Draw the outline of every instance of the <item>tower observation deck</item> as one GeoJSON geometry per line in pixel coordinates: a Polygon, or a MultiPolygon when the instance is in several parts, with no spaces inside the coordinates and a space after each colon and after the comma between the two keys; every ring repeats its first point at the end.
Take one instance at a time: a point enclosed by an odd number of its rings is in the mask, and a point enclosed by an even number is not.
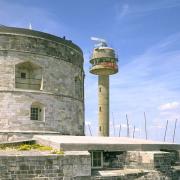
{"type": "Polygon", "coordinates": [[[105,40],[100,39],[96,38],[92,38],[92,40],[96,40],[96,41],[100,42],[93,50],[92,57],[91,55],[90,62],[91,64],[90,73],[97,75],[98,75],[98,110],[99,128],[99,136],[109,136],[109,76],[118,72],[118,64],[117,66],[118,59],[113,48],[108,47],[105,41],[105,40]]]}

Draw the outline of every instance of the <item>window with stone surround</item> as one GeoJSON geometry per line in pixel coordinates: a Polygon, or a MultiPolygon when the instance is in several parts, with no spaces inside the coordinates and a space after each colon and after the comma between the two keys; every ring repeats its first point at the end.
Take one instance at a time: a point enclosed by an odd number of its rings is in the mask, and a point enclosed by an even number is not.
{"type": "Polygon", "coordinates": [[[103,152],[101,151],[94,151],[92,152],[91,153],[91,165],[93,169],[100,168],[104,167],[103,166],[103,152]]]}
{"type": "Polygon", "coordinates": [[[32,104],[30,110],[30,120],[40,121],[44,121],[44,107],[41,103],[37,102],[33,103],[32,104]]]}
{"type": "Polygon", "coordinates": [[[15,87],[21,89],[39,90],[42,90],[43,88],[42,68],[38,65],[31,62],[24,62],[17,64],[15,67],[15,87]]]}
{"type": "Polygon", "coordinates": [[[31,107],[31,120],[39,120],[39,111],[40,111],[38,107],[31,107]]]}

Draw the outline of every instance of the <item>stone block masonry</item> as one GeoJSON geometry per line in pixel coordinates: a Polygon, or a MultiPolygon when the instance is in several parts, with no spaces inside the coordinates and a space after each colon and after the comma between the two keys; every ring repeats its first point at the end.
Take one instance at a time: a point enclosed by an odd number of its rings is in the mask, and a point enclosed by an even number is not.
{"type": "Polygon", "coordinates": [[[105,162],[103,165],[105,168],[101,170],[97,170],[93,169],[92,173],[92,177],[95,179],[111,180],[159,180],[163,179],[168,180],[179,180],[180,176],[179,172],[174,168],[175,162],[176,161],[178,161],[178,157],[175,161],[175,156],[177,157],[177,152],[173,151],[169,152],[159,151],[128,151],[124,152],[105,152],[104,154],[105,158],[105,162]]]}
{"type": "Polygon", "coordinates": [[[172,156],[171,153],[167,152],[157,151],[128,151],[126,154],[125,163],[125,167],[132,168],[138,168],[143,169],[141,168],[148,169],[156,169],[163,172],[167,172],[170,168],[171,169],[172,156]]]}
{"type": "Polygon", "coordinates": [[[51,157],[43,156],[38,156],[40,157],[34,156],[28,156],[24,157],[20,156],[8,156],[4,157],[0,157],[0,177],[2,180],[13,179],[21,180],[28,179],[37,179],[48,178],[59,179],[63,177],[63,168],[61,162],[62,157],[58,156],[49,156],[51,157]]]}
{"type": "Polygon", "coordinates": [[[0,153],[0,179],[3,180],[33,180],[31,179],[38,180],[69,180],[75,178],[85,177],[91,175],[91,165],[90,156],[88,152],[67,152],[63,155],[55,155],[36,152],[32,153],[33,152],[24,152],[18,155],[13,154],[13,152],[9,153],[0,153]]]}
{"type": "Polygon", "coordinates": [[[46,152],[16,151],[10,152],[0,151],[0,180],[94,180],[98,179],[107,180],[161,180],[179,180],[179,174],[173,171],[170,165],[170,157],[173,157],[169,153],[161,152],[139,152],[137,151],[125,152],[118,156],[118,160],[122,160],[125,167],[114,170],[110,170],[110,175],[106,176],[105,170],[95,170],[100,172],[99,175],[94,175],[91,171],[91,159],[90,154],[86,151],[67,151],[62,155],[49,154],[46,152]],[[166,171],[165,173],[164,168],[166,171]],[[113,172],[116,171],[116,173],[113,172]]]}
{"type": "Polygon", "coordinates": [[[8,27],[4,28],[0,28],[0,141],[11,141],[24,138],[30,138],[37,130],[39,133],[47,132],[58,133],[62,135],[84,135],[84,84],[83,55],[82,51],[79,47],[68,40],[45,33],[27,29],[8,27]]]}

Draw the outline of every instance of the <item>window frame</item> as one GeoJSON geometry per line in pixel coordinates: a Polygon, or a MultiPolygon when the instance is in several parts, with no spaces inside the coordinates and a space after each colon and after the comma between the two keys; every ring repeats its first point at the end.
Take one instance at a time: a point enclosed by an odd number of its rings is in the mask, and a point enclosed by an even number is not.
{"type": "Polygon", "coordinates": [[[103,151],[92,151],[91,154],[91,165],[92,169],[98,169],[103,168],[103,151]],[[97,156],[95,158],[95,153],[97,156]],[[100,155],[98,157],[97,153],[98,154],[100,155]],[[95,163],[96,161],[96,165],[95,163]]]}
{"type": "Polygon", "coordinates": [[[30,109],[30,117],[29,117],[31,121],[38,122],[36,121],[41,122],[45,122],[45,109],[44,105],[38,102],[35,102],[31,104],[30,109]],[[36,112],[32,112],[33,108],[35,110],[36,108],[36,112]]]}
{"type": "Polygon", "coordinates": [[[36,121],[40,121],[39,116],[39,111],[41,109],[37,106],[31,106],[30,113],[30,120],[36,121]],[[31,111],[35,110],[34,111],[34,112],[31,111]],[[34,117],[36,118],[31,118],[34,117]]]}

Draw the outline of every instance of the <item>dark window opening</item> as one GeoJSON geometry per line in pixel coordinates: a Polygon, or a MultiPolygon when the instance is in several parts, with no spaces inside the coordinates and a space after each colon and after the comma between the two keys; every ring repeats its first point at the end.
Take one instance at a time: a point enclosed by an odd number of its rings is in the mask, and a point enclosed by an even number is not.
{"type": "Polygon", "coordinates": [[[22,79],[26,79],[26,73],[22,72],[21,73],[21,77],[22,79]]]}
{"type": "Polygon", "coordinates": [[[39,120],[39,111],[38,107],[31,107],[31,120],[39,120]]]}
{"type": "Polygon", "coordinates": [[[93,151],[95,152],[91,152],[91,158],[92,162],[91,160],[92,168],[102,168],[103,163],[102,152],[100,151],[93,151]]]}

